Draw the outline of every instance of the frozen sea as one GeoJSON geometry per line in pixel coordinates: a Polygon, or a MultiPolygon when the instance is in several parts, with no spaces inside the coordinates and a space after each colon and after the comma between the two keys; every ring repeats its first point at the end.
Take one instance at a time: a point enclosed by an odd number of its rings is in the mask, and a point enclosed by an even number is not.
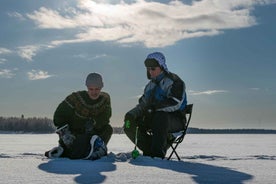
{"type": "Polygon", "coordinates": [[[70,160],[65,158],[55,159],[48,159],[43,156],[44,151],[48,150],[57,145],[57,134],[0,134],[0,184],[23,184],[32,183],[36,184],[49,183],[53,184],[57,183],[62,184],[78,183],[82,184],[91,183],[116,183],[120,184],[125,183],[162,183],[212,184],[239,184],[246,183],[269,184],[275,183],[276,175],[276,134],[187,134],[184,141],[179,147],[177,151],[181,157],[182,161],[178,161],[175,157],[170,161],[141,156],[136,159],[127,157],[128,153],[134,149],[134,146],[124,134],[114,134],[111,139],[108,145],[108,155],[96,161],[84,160],[70,160]]]}

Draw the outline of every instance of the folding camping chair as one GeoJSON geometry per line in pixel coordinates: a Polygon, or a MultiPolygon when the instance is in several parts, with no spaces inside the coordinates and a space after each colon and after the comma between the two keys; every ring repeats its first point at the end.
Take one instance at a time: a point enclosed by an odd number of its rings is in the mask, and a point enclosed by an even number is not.
{"type": "Polygon", "coordinates": [[[187,104],[185,108],[183,113],[186,118],[186,123],[185,121],[184,129],[178,132],[172,133],[170,134],[173,136],[173,140],[170,145],[170,146],[172,149],[172,150],[167,160],[170,160],[174,153],[179,161],[181,160],[179,156],[176,151],[177,148],[179,144],[183,141],[187,131],[191,118],[192,114],[193,104],[187,104]]]}

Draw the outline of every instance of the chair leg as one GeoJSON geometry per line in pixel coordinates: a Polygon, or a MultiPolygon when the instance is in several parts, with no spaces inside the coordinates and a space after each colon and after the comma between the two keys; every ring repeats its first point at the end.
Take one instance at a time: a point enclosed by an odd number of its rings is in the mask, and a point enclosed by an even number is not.
{"type": "MultiPolygon", "coordinates": [[[[167,159],[168,160],[170,160],[173,154],[173,151],[172,151],[167,159]]],[[[171,147],[172,147],[172,146],[171,145],[171,147]]]]}
{"type": "Polygon", "coordinates": [[[167,160],[170,160],[173,154],[175,154],[179,162],[181,160],[179,156],[176,151],[176,147],[177,148],[179,144],[177,143],[173,148],[173,145],[171,145],[172,151],[167,160]]]}
{"type": "Polygon", "coordinates": [[[174,152],[178,159],[179,162],[181,160],[177,152],[176,151],[174,152]]]}

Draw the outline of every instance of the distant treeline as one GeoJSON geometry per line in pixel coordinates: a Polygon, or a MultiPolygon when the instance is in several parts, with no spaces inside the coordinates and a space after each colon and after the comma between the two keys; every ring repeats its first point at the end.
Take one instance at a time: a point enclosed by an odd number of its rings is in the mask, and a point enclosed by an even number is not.
{"type": "MultiPolygon", "coordinates": [[[[262,129],[210,129],[192,128],[188,128],[187,133],[192,134],[276,134],[276,130],[262,129]]],[[[114,128],[112,129],[117,129],[113,132],[120,133],[124,133],[123,128],[119,127],[114,128]]]]}
{"type": "MultiPolygon", "coordinates": [[[[262,129],[210,129],[192,128],[188,128],[187,133],[192,134],[276,134],[276,130],[262,129]]],[[[124,133],[123,128],[121,127],[116,127],[112,129],[114,129],[114,133],[118,133],[119,134],[124,133]]]]}
{"type": "MultiPolygon", "coordinates": [[[[29,118],[25,118],[22,114],[21,118],[17,117],[10,117],[6,118],[4,117],[0,117],[0,131],[5,132],[25,133],[54,133],[56,129],[52,120],[48,118],[35,118],[37,117],[29,118]]],[[[115,134],[119,134],[124,133],[122,128],[120,127],[113,127],[113,131],[115,134]]]]}
{"type": "MultiPolygon", "coordinates": [[[[4,117],[0,117],[0,131],[5,131],[21,133],[54,133],[56,129],[54,125],[52,120],[47,118],[35,118],[37,117],[29,118],[25,118],[22,114],[21,118],[15,117],[10,117],[6,118],[4,117]]],[[[260,129],[210,129],[192,128],[188,128],[187,133],[192,134],[276,134],[276,130],[260,129]]],[[[113,127],[113,133],[116,134],[123,134],[124,132],[122,127],[113,127]]]]}
{"type": "Polygon", "coordinates": [[[0,117],[0,131],[9,131],[23,133],[33,132],[34,133],[53,133],[55,130],[55,128],[52,120],[47,118],[35,118],[37,117],[29,118],[25,118],[22,116],[21,118],[15,117],[10,117],[6,118],[4,117],[0,117]]]}
{"type": "MultiPolygon", "coordinates": [[[[52,120],[48,118],[39,118],[35,117],[31,118],[25,118],[22,114],[21,118],[17,117],[0,117],[0,131],[5,132],[25,133],[54,133],[56,129],[52,120]]],[[[113,131],[115,134],[119,134],[124,133],[122,128],[120,127],[113,127],[113,131]]]]}
{"type": "Polygon", "coordinates": [[[188,128],[187,133],[194,134],[276,134],[276,130],[264,129],[210,129],[192,128],[188,128]]]}

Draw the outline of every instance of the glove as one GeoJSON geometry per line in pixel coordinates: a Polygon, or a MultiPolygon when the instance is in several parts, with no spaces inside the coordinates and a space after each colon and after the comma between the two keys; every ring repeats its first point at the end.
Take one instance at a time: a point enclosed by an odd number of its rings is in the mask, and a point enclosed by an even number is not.
{"type": "Polygon", "coordinates": [[[90,120],[85,123],[85,133],[88,134],[92,134],[95,124],[96,126],[96,121],[93,119],[90,120]]]}
{"type": "Polygon", "coordinates": [[[135,120],[135,118],[133,114],[128,112],[128,114],[127,112],[124,119],[125,125],[126,128],[130,128],[131,121],[132,122],[136,121],[135,120]]]}
{"type": "Polygon", "coordinates": [[[58,128],[60,129],[57,129],[56,133],[58,134],[61,140],[62,140],[66,147],[70,147],[73,143],[76,138],[71,132],[69,129],[69,127],[67,123],[66,125],[63,125],[65,126],[58,128]]]}

